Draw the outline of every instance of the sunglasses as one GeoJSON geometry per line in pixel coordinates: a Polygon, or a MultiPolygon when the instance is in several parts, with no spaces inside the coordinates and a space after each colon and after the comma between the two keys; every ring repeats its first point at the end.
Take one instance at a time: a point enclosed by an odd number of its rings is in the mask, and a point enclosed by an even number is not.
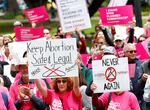
{"type": "Polygon", "coordinates": [[[134,53],[136,53],[136,50],[127,51],[131,54],[134,53]]]}
{"type": "Polygon", "coordinates": [[[123,40],[115,40],[115,42],[121,42],[123,40]]]}
{"type": "Polygon", "coordinates": [[[67,82],[67,80],[57,80],[56,82],[60,84],[60,83],[64,83],[63,84],[67,82]]]}
{"type": "Polygon", "coordinates": [[[46,34],[50,34],[48,33],[43,33],[46,34]]]}

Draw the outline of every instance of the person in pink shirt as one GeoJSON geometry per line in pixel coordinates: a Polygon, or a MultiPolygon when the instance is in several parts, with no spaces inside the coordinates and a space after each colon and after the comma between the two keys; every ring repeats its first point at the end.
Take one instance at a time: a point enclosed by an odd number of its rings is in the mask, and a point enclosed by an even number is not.
{"type": "Polygon", "coordinates": [[[11,98],[9,95],[8,89],[6,87],[4,87],[4,82],[3,79],[0,77],[0,110],[16,110],[16,108],[11,98]],[[5,100],[7,103],[5,103],[5,100]],[[6,96],[4,97],[4,95],[6,96]],[[6,98],[4,99],[4,98],[6,98]]]}
{"type": "Polygon", "coordinates": [[[82,106],[81,95],[79,88],[79,81],[78,77],[71,78],[69,77],[64,77],[66,78],[59,77],[61,78],[57,78],[53,79],[52,86],[53,89],[51,89],[45,90],[42,86],[39,80],[37,78],[36,80],[36,84],[38,88],[42,94],[45,102],[46,102],[51,106],[51,110],[82,110],[82,106]]]}
{"type": "MultiPolygon", "coordinates": [[[[28,68],[27,59],[26,62],[22,62],[22,64],[19,64],[19,70],[21,74],[21,78],[13,83],[10,88],[10,95],[13,100],[13,102],[14,102],[17,109],[18,110],[29,110],[33,109],[40,110],[46,110],[44,109],[48,107],[47,106],[46,103],[42,100],[42,96],[38,90],[34,82],[34,80],[30,80],[28,74],[28,68]]],[[[43,85],[46,83],[43,82],[42,84],[44,84],[41,86],[45,87],[47,87],[43,85]]]]}
{"type": "MultiPolygon", "coordinates": [[[[108,92],[102,94],[102,95],[98,97],[97,94],[93,94],[92,99],[92,104],[97,107],[101,108],[105,107],[106,110],[140,110],[140,105],[139,107],[138,101],[135,95],[132,93],[128,91],[119,91],[117,92],[108,93],[108,92]]],[[[90,89],[91,87],[92,92],[93,91],[97,88],[96,84],[92,83],[90,89]]]]}

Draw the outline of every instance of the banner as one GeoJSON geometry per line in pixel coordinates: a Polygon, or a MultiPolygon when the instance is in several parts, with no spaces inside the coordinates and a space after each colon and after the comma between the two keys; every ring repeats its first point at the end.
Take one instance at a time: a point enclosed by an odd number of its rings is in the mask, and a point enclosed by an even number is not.
{"type": "Polygon", "coordinates": [[[63,32],[68,32],[75,31],[76,28],[78,28],[82,30],[82,29],[91,28],[91,24],[89,14],[87,9],[86,2],[85,0],[68,0],[70,1],[66,0],[56,0],[58,11],[59,16],[61,25],[63,32]]]}
{"type": "Polygon", "coordinates": [[[27,50],[29,62],[28,61],[29,67],[29,78],[31,79],[44,78],[48,78],[48,77],[52,78],[63,77],[67,77],[78,76],[78,68],[76,64],[77,54],[76,38],[71,38],[69,39],[56,39],[40,41],[39,40],[29,41],[27,44],[27,50]]]}
{"type": "Polygon", "coordinates": [[[108,26],[122,24],[131,24],[133,21],[133,9],[132,5],[127,5],[125,6],[110,7],[106,8],[100,8],[99,13],[100,11],[100,19],[102,20],[102,24],[108,26]]]}
{"type": "Polygon", "coordinates": [[[122,91],[130,90],[130,83],[129,74],[128,63],[128,59],[126,57],[122,58],[117,58],[116,56],[112,55],[107,55],[103,56],[102,60],[96,60],[92,61],[92,65],[93,69],[92,68],[93,74],[93,82],[96,84],[97,88],[94,92],[97,93],[109,92],[122,91]]]}
{"type": "Polygon", "coordinates": [[[15,27],[16,41],[27,41],[36,39],[44,37],[44,32],[43,34],[44,27],[42,26],[40,27],[33,28],[23,27],[15,27]]]}
{"type": "Polygon", "coordinates": [[[34,23],[39,23],[49,20],[49,16],[46,10],[45,6],[41,6],[41,7],[34,8],[25,10],[24,13],[29,21],[29,22],[34,23]]]}

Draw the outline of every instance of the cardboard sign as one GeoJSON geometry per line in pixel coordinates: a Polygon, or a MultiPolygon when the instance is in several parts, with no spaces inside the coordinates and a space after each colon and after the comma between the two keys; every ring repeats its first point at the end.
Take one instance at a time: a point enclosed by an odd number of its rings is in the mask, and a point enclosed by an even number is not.
{"type": "Polygon", "coordinates": [[[128,59],[126,57],[122,58],[117,58],[116,56],[112,55],[106,55],[101,59],[103,60],[96,60],[92,61],[92,65],[93,69],[92,68],[93,74],[93,82],[97,85],[97,89],[93,92],[97,93],[106,92],[123,91],[131,89],[130,88],[129,72],[128,65],[128,59]]]}
{"type": "Polygon", "coordinates": [[[62,29],[64,32],[68,32],[75,31],[76,28],[82,29],[91,28],[91,24],[89,14],[87,8],[86,1],[84,0],[69,0],[71,1],[65,0],[56,0],[58,11],[59,16],[62,29]]]}
{"type": "Polygon", "coordinates": [[[78,76],[78,68],[75,61],[76,61],[77,57],[77,51],[76,40],[75,38],[71,38],[69,39],[57,39],[38,41],[39,40],[29,41],[27,44],[27,50],[29,62],[29,78],[31,79],[44,78],[48,78],[65,77],[78,76]]]}
{"type": "Polygon", "coordinates": [[[34,23],[39,23],[49,20],[49,16],[46,10],[45,6],[41,6],[39,7],[25,10],[24,13],[29,21],[29,22],[34,23]]]}
{"type": "Polygon", "coordinates": [[[108,26],[122,24],[130,24],[132,23],[133,15],[133,9],[132,5],[128,5],[124,6],[111,7],[105,8],[100,8],[100,19],[102,20],[102,24],[108,26]]]}
{"type": "Polygon", "coordinates": [[[44,32],[43,34],[44,27],[42,26],[40,27],[33,28],[21,27],[15,27],[16,39],[16,41],[27,41],[36,39],[44,37],[44,32]]]}

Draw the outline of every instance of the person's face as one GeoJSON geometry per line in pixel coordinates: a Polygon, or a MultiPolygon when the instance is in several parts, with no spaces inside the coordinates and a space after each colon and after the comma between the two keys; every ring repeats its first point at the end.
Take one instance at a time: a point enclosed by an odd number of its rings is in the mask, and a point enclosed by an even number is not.
{"type": "Polygon", "coordinates": [[[123,41],[121,40],[115,40],[115,43],[118,48],[121,48],[123,45],[123,41]]]}
{"type": "Polygon", "coordinates": [[[3,39],[3,41],[4,45],[9,42],[11,42],[11,39],[9,37],[5,36],[3,39]]]}
{"type": "Polygon", "coordinates": [[[29,82],[28,69],[28,65],[26,64],[22,65],[19,65],[19,69],[22,75],[22,77],[25,83],[28,83],[29,82]]]}
{"type": "Polygon", "coordinates": [[[104,39],[103,38],[99,38],[94,44],[94,48],[97,50],[101,50],[102,45],[104,45],[104,39]]]}
{"type": "Polygon", "coordinates": [[[102,31],[98,32],[97,38],[98,37],[103,37],[104,39],[104,35],[102,31]]]}
{"type": "Polygon", "coordinates": [[[125,56],[128,57],[128,60],[131,61],[135,59],[136,57],[136,49],[133,45],[133,48],[131,45],[125,53],[125,56]]]}
{"type": "Polygon", "coordinates": [[[51,39],[52,36],[51,35],[48,31],[47,33],[44,33],[44,36],[46,39],[47,40],[51,39]]]}
{"type": "Polygon", "coordinates": [[[59,91],[59,92],[63,93],[67,91],[67,79],[63,78],[57,78],[56,81],[59,91]]]}

